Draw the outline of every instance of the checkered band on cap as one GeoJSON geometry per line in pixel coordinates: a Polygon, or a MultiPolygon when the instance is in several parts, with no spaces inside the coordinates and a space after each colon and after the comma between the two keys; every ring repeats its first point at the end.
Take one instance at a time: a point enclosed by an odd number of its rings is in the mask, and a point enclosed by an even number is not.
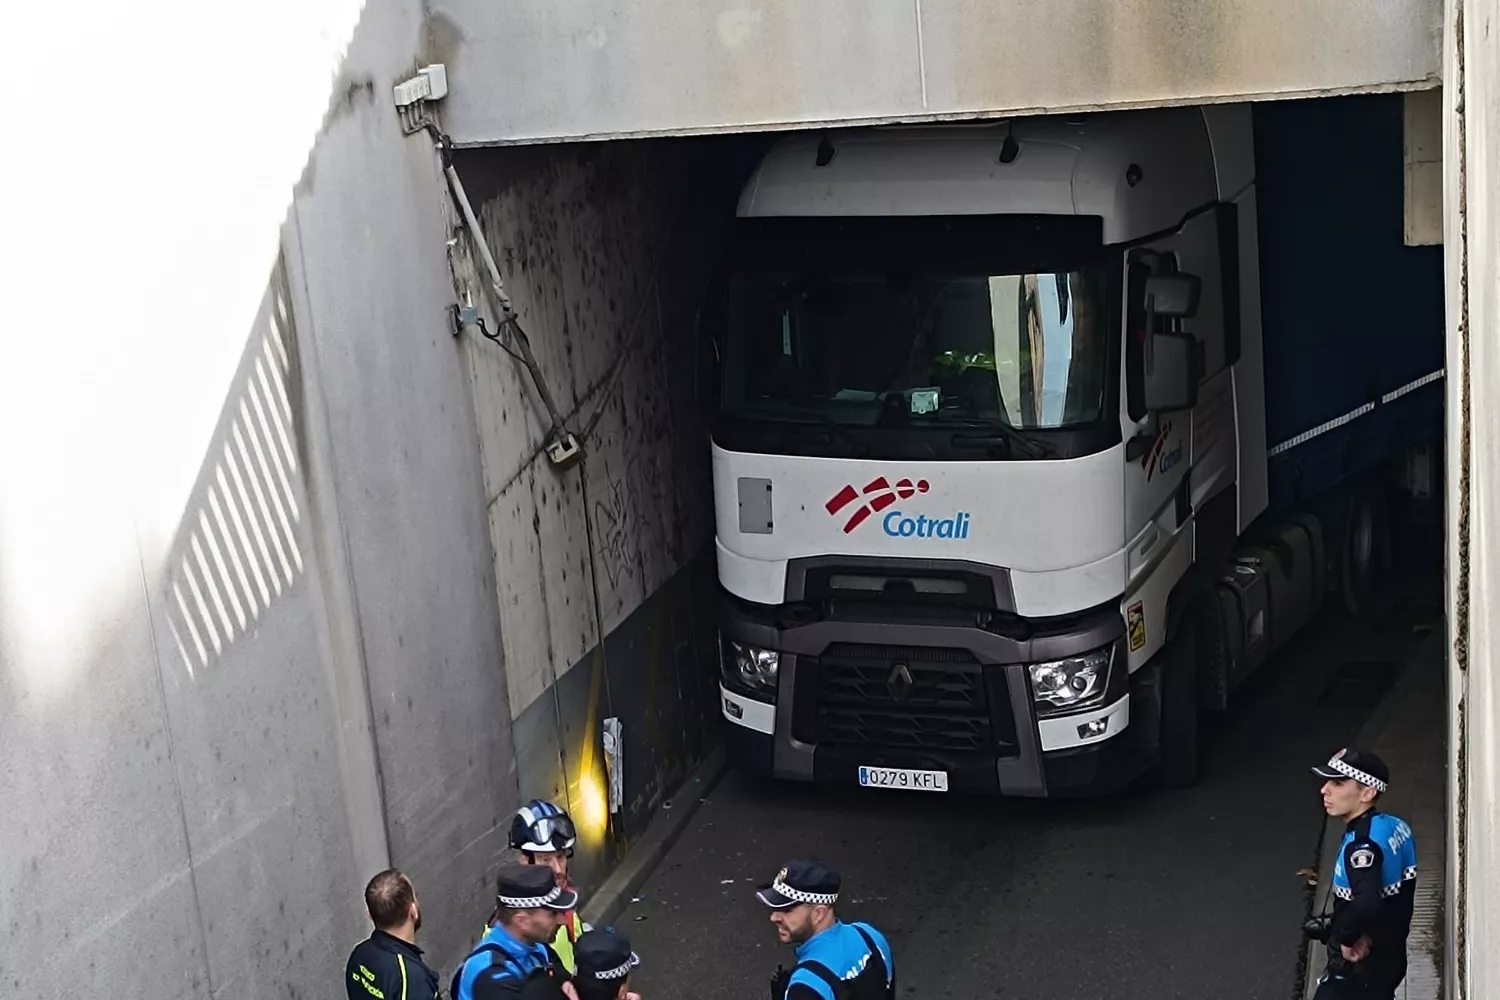
{"type": "Polygon", "coordinates": [[[1351,766],[1338,757],[1334,757],[1328,761],[1328,767],[1349,778],[1383,793],[1387,790],[1387,783],[1366,772],[1351,766]]]}
{"type": "Polygon", "coordinates": [[[797,903],[819,905],[834,905],[837,900],[837,893],[828,894],[808,893],[789,886],[779,877],[772,882],[772,890],[784,897],[797,903]]]}
{"type": "Polygon", "coordinates": [[[598,979],[603,980],[617,980],[625,978],[636,964],[633,960],[627,960],[625,963],[613,969],[597,971],[592,974],[598,979]]]}
{"type": "Polygon", "coordinates": [[[545,896],[531,897],[514,897],[502,895],[497,896],[499,903],[506,907],[516,909],[534,909],[544,907],[558,899],[563,894],[563,889],[559,886],[554,886],[545,896]]]}

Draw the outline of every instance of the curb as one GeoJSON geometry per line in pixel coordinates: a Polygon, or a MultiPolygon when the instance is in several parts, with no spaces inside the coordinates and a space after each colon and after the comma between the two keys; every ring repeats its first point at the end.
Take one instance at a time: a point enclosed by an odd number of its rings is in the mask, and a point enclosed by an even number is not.
{"type": "MultiPolygon", "coordinates": [[[[1422,641],[1402,665],[1398,674],[1393,678],[1385,695],[1359,730],[1353,745],[1368,746],[1385,730],[1399,703],[1397,698],[1402,682],[1428,651],[1429,646],[1446,642],[1444,629],[1436,629],[1433,634],[1422,641]]],[[[1321,913],[1327,904],[1337,851],[1344,835],[1344,823],[1330,818],[1325,820],[1318,847],[1318,881],[1309,916],[1321,913]]],[[[1317,988],[1317,981],[1326,966],[1326,947],[1317,941],[1308,941],[1304,951],[1305,975],[1302,998],[1312,1000],[1317,988]]]]}
{"type": "Polygon", "coordinates": [[[607,926],[619,916],[675,843],[718,782],[728,769],[723,747],[714,749],[682,783],[672,798],[674,807],[664,807],[651,822],[643,835],[629,850],[625,857],[581,910],[582,919],[594,927],[607,926]]]}

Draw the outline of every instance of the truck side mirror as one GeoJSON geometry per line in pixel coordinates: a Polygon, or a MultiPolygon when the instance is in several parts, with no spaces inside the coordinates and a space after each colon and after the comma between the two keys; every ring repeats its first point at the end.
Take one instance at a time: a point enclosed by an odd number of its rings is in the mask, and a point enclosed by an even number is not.
{"type": "Polygon", "coordinates": [[[1145,372],[1144,387],[1144,400],[1147,410],[1157,413],[1191,409],[1196,406],[1201,375],[1201,356],[1197,339],[1190,333],[1168,331],[1153,333],[1151,356],[1145,372]]]}
{"type": "Polygon", "coordinates": [[[1146,280],[1145,295],[1149,310],[1158,316],[1173,318],[1191,318],[1197,314],[1201,292],[1201,277],[1185,272],[1176,272],[1151,276],[1146,280]]]}

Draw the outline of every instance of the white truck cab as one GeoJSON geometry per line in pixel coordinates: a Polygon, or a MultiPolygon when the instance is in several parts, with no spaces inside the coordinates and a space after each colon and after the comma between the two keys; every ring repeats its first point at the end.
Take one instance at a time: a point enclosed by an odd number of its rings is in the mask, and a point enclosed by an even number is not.
{"type": "Polygon", "coordinates": [[[780,778],[1028,796],[1093,793],[1121,786],[1156,764],[1169,781],[1195,780],[1200,680],[1197,627],[1238,536],[1267,506],[1267,487],[1251,126],[1246,107],[1168,109],[961,126],[875,128],[787,138],[767,154],[744,188],[713,326],[723,377],[712,459],[721,604],[721,692],[731,758],[738,766],[780,778]]]}

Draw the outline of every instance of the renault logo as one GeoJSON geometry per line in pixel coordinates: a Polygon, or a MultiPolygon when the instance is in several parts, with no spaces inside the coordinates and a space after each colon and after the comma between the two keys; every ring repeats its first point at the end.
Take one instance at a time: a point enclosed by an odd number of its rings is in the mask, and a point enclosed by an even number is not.
{"type": "Polygon", "coordinates": [[[913,677],[907,665],[899,662],[894,664],[892,669],[887,679],[887,688],[894,700],[900,702],[905,701],[910,695],[914,686],[913,677]]]}

